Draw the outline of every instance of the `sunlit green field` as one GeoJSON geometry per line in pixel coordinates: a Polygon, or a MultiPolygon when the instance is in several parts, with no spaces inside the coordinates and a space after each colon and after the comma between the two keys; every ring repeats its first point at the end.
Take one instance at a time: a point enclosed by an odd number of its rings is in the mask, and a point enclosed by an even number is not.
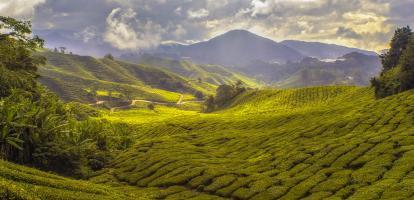
{"type": "Polygon", "coordinates": [[[234,99],[226,109],[209,114],[201,113],[195,110],[182,110],[179,106],[171,107],[157,105],[153,111],[143,106],[128,110],[120,110],[112,113],[106,112],[101,117],[114,123],[124,122],[136,128],[133,136],[137,141],[135,146],[119,154],[107,168],[94,175],[89,182],[78,182],[43,173],[39,175],[30,175],[31,170],[25,168],[13,169],[14,165],[6,164],[0,175],[3,189],[14,195],[30,195],[46,199],[126,199],[130,198],[169,199],[346,199],[414,199],[414,90],[379,100],[374,99],[372,88],[338,87],[321,87],[285,90],[250,90],[234,99]],[[74,189],[73,184],[85,184],[81,189],[74,189]],[[52,182],[57,179],[68,183],[52,182]],[[23,169],[30,172],[20,173],[23,169]]]}
{"type": "Polygon", "coordinates": [[[111,182],[124,182],[140,188],[157,188],[170,190],[171,194],[163,194],[159,198],[175,199],[204,198],[266,199],[413,199],[414,188],[414,92],[411,91],[380,100],[374,100],[372,89],[353,87],[318,87],[305,89],[283,90],[249,91],[236,99],[228,109],[211,114],[200,114],[190,111],[182,111],[171,108],[159,108],[157,112],[140,110],[130,111],[122,111],[106,118],[113,120],[123,120],[133,123],[140,124],[138,134],[139,142],[135,147],[120,155],[103,174],[92,179],[100,183],[111,182]]]}
{"type": "Polygon", "coordinates": [[[14,199],[18,200],[23,199],[33,200],[38,199],[77,199],[81,200],[98,199],[104,199],[108,200],[117,199],[121,200],[126,199],[147,199],[150,194],[140,191],[137,189],[131,190],[127,193],[120,189],[113,187],[95,184],[85,181],[77,181],[43,172],[30,168],[19,165],[13,164],[0,160],[0,199],[14,199]]]}

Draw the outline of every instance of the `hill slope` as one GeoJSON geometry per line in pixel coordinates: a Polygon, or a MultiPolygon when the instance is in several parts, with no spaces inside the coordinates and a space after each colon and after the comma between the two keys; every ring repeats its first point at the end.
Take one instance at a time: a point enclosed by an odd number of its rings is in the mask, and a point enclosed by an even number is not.
{"type": "Polygon", "coordinates": [[[343,46],[332,44],[328,44],[317,42],[310,42],[291,40],[285,40],[280,43],[293,49],[308,57],[312,57],[320,59],[334,59],[350,53],[355,52],[371,56],[378,56],[375,52],[363,50],[355,48],[351,48],[343,46]]]}
{"type": "Polygon", "coordinates": [[[117,190],[117,189],[84,181],[77,181],[44,172],[30,168],[21,166],[0,160],[0,199],[17,199],[21,200],[44,199],[58,199],[67,200],[71,199],[76,200],[103,199],[108,200],[117,199],[121,200],[126,199],[147,199],[144,193],[140,193],[140,196],[131,194],[126,195],[122,192],[117,190]]]}
{"type": "Polygon", "coordinates": [[[203,81],[214,85],[227,84],[231,84],[241,80],[251,87],[259,85],[255,81],[247,77],[218,65],[195,64],[187,60],[177,60],[146,55],[137,56],[131,55],[133,56],[124,55],[121,59],[131,62],[153,67],[155,68],[169,71],[179,75],[185,78],[194,83],[195,82],[203,81]]]}
{"type": "Polygon", "coordinates": [[[148,66],[134,64],[113,60],[107,58],[99,59],[87,56],[80,56],[49,52],[43,52],[41,55],[45,56],[48,61],[47,65],[39,69],[41,77],[40,81],[62,97],[63,99],[68,101],[72,100],[84,102],[88,102],[97,101],[95,96],[89,94],[92,89],[102,93],[109,93],[109,91],[133,98],[139,98],[162,101],[177,101],[181,93],[186,93],[192,95],[198,91],[211,92],[215,88],[208,84],[201,84],[195,85],[179,75],[163,70],[148,66]]]}
{"type": "Polygon", "coordinates": [[[354,52],[343,56],[334,61],[321,61],[315,58],[305,58],[300,62],[283,64],[269,63],[258,61],[252,62],[248,65],[240,69],[243,72],[248,75],[283,88],[296,87],[304,87],[324,85],[359,85],[361,86],[368,85],[371,78],[375,76],[380,72],[381,66],[380,60],[378,56],[370,56],[354,52]]]}
{"type": "Polygon", "coordinates": [[[372,89],[353,87],[319,87],[306,89],[249,91],[234,100],[228,109],[212,114],[193,114],[174,112],[174,117],[161,119],[157,117],[160,113],[153,113],[157,123],[147,124],[151,115],[136,115],[135,123],[139,124],[140,134],[136,136],[140,141],[137,146],[122,154],[114,161],[104,175],[95,178],[101,182],[125,182],[133,186],[148,188],[180,188],[179,192],[169,195],[169,199],[185,199],[198,197],[194,191],[217,198],[255,199],[411,199],[414,194],[414,147],[414,105],[414,90],[381,100],[374,100],[372,89]],[[145,122],[138,120],[143,117],[147,118],[145,122]]]}

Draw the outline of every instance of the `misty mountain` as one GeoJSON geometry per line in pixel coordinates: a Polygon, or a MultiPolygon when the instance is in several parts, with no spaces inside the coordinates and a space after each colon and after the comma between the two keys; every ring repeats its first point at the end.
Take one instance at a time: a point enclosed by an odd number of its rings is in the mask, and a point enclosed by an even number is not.
{"type": "Polygon", "coordinates": [[[357,52],[362,54],[374,56],[377,56],[377,53],[371,51],[363,50],[355,48],[351,48],[343,46],[332,44],[328,44],[317,42],[309,42],[290,40],[285,40],[280,43],[291,48],[295,50],[308,57],[312,57],[320,59],[335,59],[343,55],[348,54],[353,52],[357,52]]]}
{"type": "Polygon", "coordinates": [[[269,39],[259,36],[244,30],[233,30],[204,42],[197,43],[190,45],[170,44],[161,46],[151,53],[167,57],[180,58],[186,58],[200,63],[215,64],[236,67],[247,63],[253,60],[260,60],[268,62],[278,62],[282,63],[290,61],[298,61],[304,58],[305,56],[293,49],[269,39]]]}
{"type": "Polygon", "coordinates": [[[284,88],[289,87],[300,87],[322,85],[369,85],[369,80],[380,72],[381,66],[380,60],[378,56],[371,56],[356,52],[352,52],[330,62],[326,61],[322,61],[316,58],[308,57],[299,62],[282,64],[272,63],[268,63],[257,60],[252,62],[240,69],[243,73],[260,80],[262,80],[269,84],[284,88]]]}

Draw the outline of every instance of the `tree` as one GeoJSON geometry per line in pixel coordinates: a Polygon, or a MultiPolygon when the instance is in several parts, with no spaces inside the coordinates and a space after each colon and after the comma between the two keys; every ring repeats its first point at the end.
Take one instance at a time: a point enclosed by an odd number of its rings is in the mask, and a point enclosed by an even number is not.
{"type": "Polygon", "coordinates": [[[61,53],[64,54],[65,54],[65,52],[67,48],[65,47],[59,47],[61,53]]]}
{"type": "Polygon", "coordinates": [[[203,99],[204,98],[204,94],[202,92],[198,91],[197,91],[194,96],[198,99],[203,99]]]}
{"type": "Polygon", "coordinates": [[[407,46],[406,49],[402,55],[400,59],[399,64],[401,68],[400,77],[399,77],[401,82],[400,87],[400,91],[405,91],[414,88],[414,36],[412,36],[410,42],[407,46]]]}
{"type": "Polygon", "coordinates": [[[90,89],[90,93],[89,91],[90,95],[94,98],[97,98],[98,96],[98,87],[95,85],[93,85],[90,89]]]}
{"type": "Polygon", "coordinates": [[[400,58],[403,52],[406,48],[411,36],[412,36],[412,32],[411,28],[408,26],[406,27],[398,28],[395,32],[390,44],[390,48],[388,52],[383,54],[380,57],[382,62],[383,68],[383,72],[381,73],[384,73],[393,68],[397,65],[400,58]]]}
{"type": "Polygon", "coordinates": [[[152,103],[151,103],[147,105],[147,108],[150,110],[154,110],[155,109],[155,105],[152,103]]]}
{"type": "Polygon", "coordinates": [[[38,48],[42,48],[45,42],[37,36],[30,37],[31,33],[31,23],[28,21],[21,21],[8,17],[0,16],[0,64],[2,64],[9,69],[16,70],[22,69],[26,71],[34,74],[37,70],[37,66],[45,63],[46,59],[42,56],[38,56],[31,54],[38,48]]]}
{"type": "Polygon", "coordinates": [[[58,49],[56,48],[54,48],[53,52],[56,53],[58,53],[58,49]]]}
{"type": "Polygon", "coordinates": [[[114,57],[110,54],[106,54],[104,57],[104,58],[112,60],[114,60],[114,57]]]}
{"type": "Polygon", "coordinates": [[[209,112],[210,112],[214,111],[216,106],[214,97],[213,95],[210,95],[206,100],[204,103],[204,111],[208,113],[209,112]]]}
{"type": "Polygon", "coordinates": [[[383,64],[383,69],[379,77],[376,77],[371,80],[371,84],[375,90],[375,94],[377,98],[381,98],[396,94],[414,88],[414,37],[411,30],[409,26],[407,26],[396,30],[390,44],[391,48],[388,52],[380,56],[383,64]]]}
{"type": "Polygon", "coordinates": [[[221,106],[225,104],[226,102],[234,97],[236,93],[236,88],[230,85],[220,85],[216,90],[216,94],[215,101],[218,106],[221,106]]]}

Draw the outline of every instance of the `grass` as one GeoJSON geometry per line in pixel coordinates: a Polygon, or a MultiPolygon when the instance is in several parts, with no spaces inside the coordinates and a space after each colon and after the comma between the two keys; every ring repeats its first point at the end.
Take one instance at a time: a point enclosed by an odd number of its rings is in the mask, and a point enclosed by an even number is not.
{"type": "Polygon", "coordinates": [[[372,90],[368,88],[340,86],[282,90],[255,90],[249,91],[236,98],[227,109],[210,114],[201,114],[194,111],[185,111],[175,108],[161,107],[155,112],[144,110],[121,111],[105,118],[115,121],[125,121],[137,125],[139,142],[136,146],[119,155],[103,175],[113,177],[107,182],[127,182],[132,186],[148,188],[172,188],[179,187],[184,190],[164,197],[172,199],[184,199],[194,191],[217,198],[252,199],[387,199],[397,198],[404,199],[414,198],[414,165],[412,158],[414,151],[414,90],[380,100],[374,100],[372,90]]]}

